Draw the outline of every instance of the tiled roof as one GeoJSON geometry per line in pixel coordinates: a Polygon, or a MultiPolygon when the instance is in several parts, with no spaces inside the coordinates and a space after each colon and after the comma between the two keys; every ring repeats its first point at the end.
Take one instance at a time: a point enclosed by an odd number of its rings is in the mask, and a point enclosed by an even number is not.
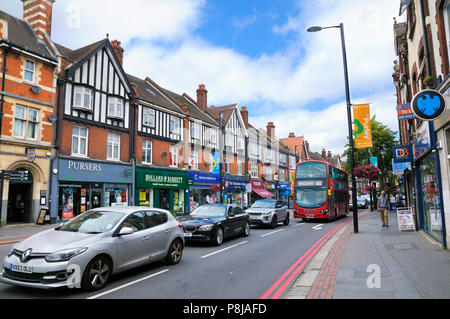
{"type": "Polygon", "coordinates": [[[66,59],[74,63],[76,63],[82,60],[98,47],[101,45],[103,45],[105,41],[108,41],[108,39],[103,39],[101,40],[83,47],[76,50],[72,50],[65,47],[59,44],[55,43],[55,45],[60,54],[66,59]]]}
{"type": "Polygon", "coordinates": [[[5,12],[0,10],[0,19],[5,20],[8,24],[8,32],[7,39],[2,39],[8,41],[12,44],[24,50],[34,54],[42,56],[44,58],[52,60],[56,62],[56,57],[52,55],[43,41],[38,38],[29,24],[20,19],[14,17],[10,15],[5,12]]]}

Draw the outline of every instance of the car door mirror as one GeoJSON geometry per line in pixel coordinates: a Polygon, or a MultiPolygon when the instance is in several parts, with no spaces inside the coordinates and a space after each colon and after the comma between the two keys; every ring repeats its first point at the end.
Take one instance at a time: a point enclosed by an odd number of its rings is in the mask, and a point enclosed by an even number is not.
{"type": "Polygon", "coordinates": [[[118,234],[118,236],[129,235],[134,233],[133,229],[129,227],[122,227],[118,234]]]}

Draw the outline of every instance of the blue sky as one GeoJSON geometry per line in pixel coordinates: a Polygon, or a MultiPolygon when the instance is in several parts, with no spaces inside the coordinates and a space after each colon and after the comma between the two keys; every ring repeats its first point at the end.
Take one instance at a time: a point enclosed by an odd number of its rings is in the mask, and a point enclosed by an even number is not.
{"type": "MultiPolygon", "coordinates": [[[[315,33],[306,33],[306,28],[313,25],[329,26],[344,23],[352,103],[371,103],[371,114],[397,132],[398,126],[395,111],[395,92],[391,77],[394,58],[393,19],[398,13],[399,1],[393,0],[256,0],[250,1],[192,0],[97,0],[56,0],[54,6],[52,40],[73,49],[75,49],[103,38],[109,33],[111,40],[118,39],[124,48],[124,67],[127,72],[143,78],[149,76],[162,86],[180,93],[184,92],[195,98],[198,85],[204,83],[208,91],[208,104],[221,105],[236,103],[249,109],[249,121],[258,128],[265,128],[267,122],[275,122],[277,136],[281,138],[292,132],[309,140],[311,150],[320,151],[323,147],[334,154],[343,152],[347,136],[347,121],[340,37],[338,28],[315,33]]],[[[0,9],[22,18],[22,2],[18,0],[0,2],[0,9]]]]}

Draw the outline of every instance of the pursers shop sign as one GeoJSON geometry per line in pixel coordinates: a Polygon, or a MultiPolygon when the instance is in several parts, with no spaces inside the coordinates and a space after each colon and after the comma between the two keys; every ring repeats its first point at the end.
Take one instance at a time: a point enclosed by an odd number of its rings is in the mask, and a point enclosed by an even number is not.
{"type": "Polygon", "coordinates": [[[96,182],[122,183],[126,183],[128,184],[133,182],[132,167],[129,165],[112,164],[108,163],[85,160],[63,159],[59,159],[59,166],[58,164],[59,172],[59,180],[64,181],[96,182]]]}

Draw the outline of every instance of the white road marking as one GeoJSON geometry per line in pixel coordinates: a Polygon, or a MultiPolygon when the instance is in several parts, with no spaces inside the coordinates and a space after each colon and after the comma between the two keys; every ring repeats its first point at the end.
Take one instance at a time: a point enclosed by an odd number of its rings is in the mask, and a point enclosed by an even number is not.
{"type": "Polygon", "coordinates": [[[247,241],[242,241],[244,242],[241,242],[237,244],[227,247],[217,251],[211,253],[203,256],[200,257],[202,258],[206,258],[216,254],[227,250],[233,248],[242,244],[247,243],[247,241]]]}
{"type": "Polygon", "coordinates": [[[260,237],[264,237],[278,232],[284,231],[286,229],[282,229],[278,230],[268,233],[265,234],[260,236],[260,237]]]}
{"type": "Polygon", "coordinates": [[[297,223],[299,224],[292,225],[292,227],[297,227],[302,225],[306,223],[303,222],[301,223],[297,223]]]}
{"type": "Polygon", "coordinates": [[[319,224],[311,228],[317,230],[319,230],[323,228],[320,226],[324,226],[322,225],[324,224],[319,224]]]}
{"type": "Polygon", "coordinates": [[[159,275],[168,271],[170,269],[166,269],[161,271],[150,275],[145,277],[131,282],[115,288],[104,292],[87,298],[88,299],[95,299],[101,297],[105,295],[121,289],[137,283],[148,279],[159,275]]]}

